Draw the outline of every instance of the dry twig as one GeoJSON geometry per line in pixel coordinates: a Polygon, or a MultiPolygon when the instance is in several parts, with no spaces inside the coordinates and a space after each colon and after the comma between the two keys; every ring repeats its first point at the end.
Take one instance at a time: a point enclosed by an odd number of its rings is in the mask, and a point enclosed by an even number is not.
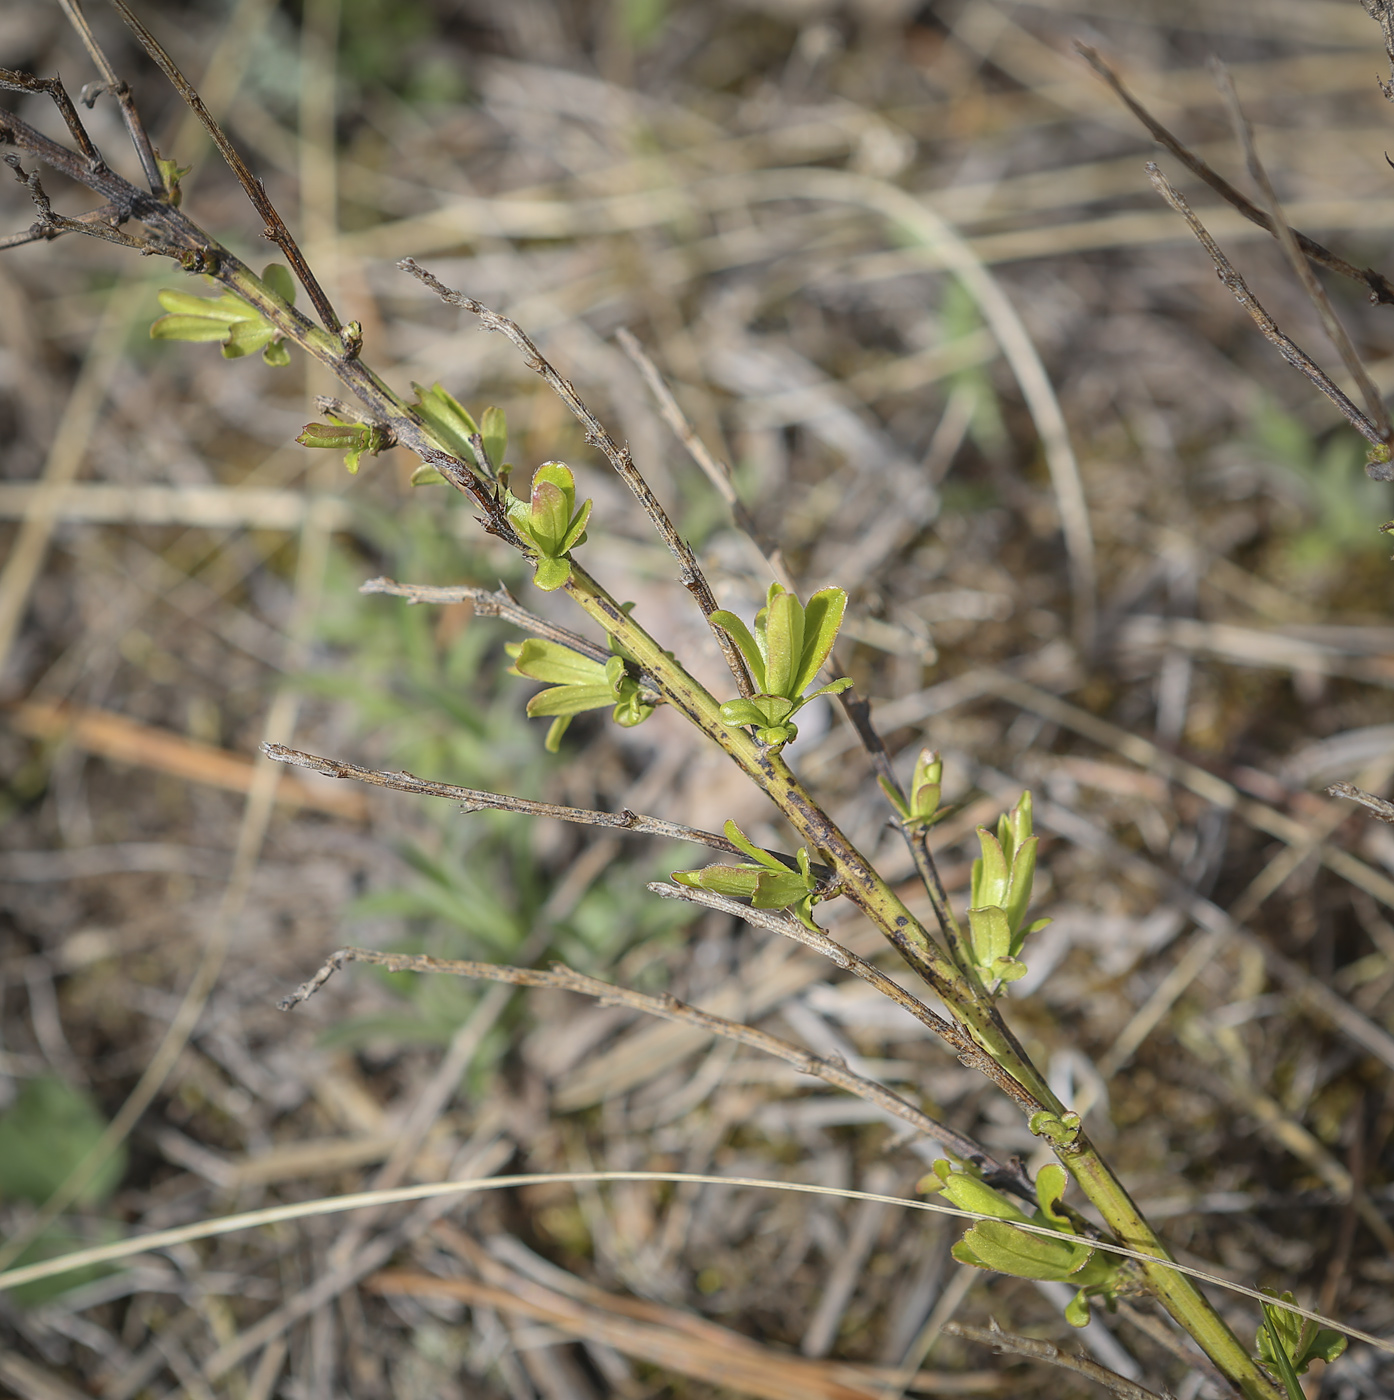
{"type": "Polygon", "coordinates": [[[529,987],[553,987],[596,998],[603,1005],[624,1006],[664,1020],[690,1025],[785,1061],[803,1073],[850,1092],[899,1118],[982,1171],[988,1180],[1018,1182],[1020,1171],[1005,1167],[973,1140],[931,1117],[876,1081],[857,1075],[842,1061],[818,1056],[764,1031],[697,1009],[668,994],[653,996],[605,982],[557,964],[547,970],[348,947],[332,953],[317,973],[280,1003],[281,1010],[289,1010],[309,999],[338,971],[353,961],[385,967],[390,971],[443,974],[529,987]]]}
{"type": "MultiPolygon", "coordinates": [[[[1152,184],[1172,208],[1185,219],[1192,232],[1210,256],[1220,279],[1248,313],[1266,339],[1275,346],[1287,361],[1307,378],[1377,450],[1386,451],[1386,445],[1378,427],[1348,398],[1308,355],[1280,330],[1183,197],[1169,182],[1154,163],[1148,162],[1146,169],[1152,184]]],[[[1376,462],[1370,472],[1377,479],[1394,479],[1394,469],[1386,462],[1376,462]]]]}
{"type": "Polygon", "coordinates": [[[1023,1356],[1074,1372],[1094,1381],[1123,1400],[1161,1400],[1156,1393],[1120,1375],[1090,1358],[1068,1352],[1048,1341],[1002,1332],[995,1324],[987,1329],[951,1321],[944,1324],[943,1332],[992,1347],[999,1352],[1007,1352],[1023,1356]]]}

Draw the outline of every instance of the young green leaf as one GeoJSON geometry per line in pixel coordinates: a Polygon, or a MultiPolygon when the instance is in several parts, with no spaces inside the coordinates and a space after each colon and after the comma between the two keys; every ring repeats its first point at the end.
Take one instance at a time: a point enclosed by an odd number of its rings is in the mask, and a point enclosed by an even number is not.
{"type": "Polygon", "coordinates": [[[764,614],[765,628],[766,674],[765,687],[768,693],[795,699],[805,686],[795,684],[798,676],[798,663],[802,653],[804,610],[795,596],[773,585],[764,614]]]}
{"type": "Polygon", "coordinates": [[[485,409],[480,420],[479,432],[482,438],[486,452],[495,469],[501,474],[506,470],[505,463],[508,438],[505,414],[503,410],[492,406],[485,409]]]}
{"type": "Polygon", "coordinates": [[[535,558],[534,582],[545,591],[553,591],[565,585],[571,574],[569,551],[586,540],[585,529],[593,507],[590,500],[584,501],[578,511],[575,507],[575,482],[570,469],[561,462],[548,462],[539,467],[534,474],[529,501],[510,496],[509,515],[519,533],[533,550],[535,558]]]}
{"type": "Polygon", "coordinates": [[[726,631],[745,659],[758,693],[753,697],[725,702],[720,709],[725,723],[734,726],[754,726],[758,742],[770,747],[782,746],[797,736],[797,726],[789,722],[796,711],[819,696],[837,694],[853,683],[848,677],[836,680],[807,696],[803,692],[814,679],[833,646],[845,607],[846,595],[838,588],[825,589],[814,595],[808,609],[777,583],[770,585],[766,604],[755,617],[753,632],[731,612],[719,609],[710,615],[710,622],[726,631]]]}
{"type": "MultiPolygon", "coordinates": [[[[1278,1372],[1290,1394],[1300,1398],[1305,1395],[1296,1378],[1306,1372],[1314,1360],[1333,1361],[1345,1351],[1348,1341],[1342,1334],[1285,1309],[1263,1303],[1264,1320],[1256,1335],[1256,1345],[1260,1360],[1278,1372]]],[[[1280,1295],[1269,1289],[1261,1290],[1283,1302],[1295,1303],[1293,1292],[1287,1290],[1280,1295]]]]}
{"type": "Polygon", "coordinates": [[[515,661],[510,673],[545,682],[551,687],[533,696],[526,705],[528,715],[555,718],[547,739],[548,750],[555,752],[572,715],[613,705],[613,718],[624,727],[632,727],[652,715],[655,705],[644,697],[637,679],[630,675],[624,657],[615,654],[604,664],[553,641],[530,638],[521,643],[508,645],[505,649],[515,661]]]}
{"type": "Polygon", "coordinates": [[[382,430],[371,425],[344,422],[331,414],[331,424],[309,423],[295,440],[306,447],[344,451],[344,463],[351,475],[358,472],[363,453],[376,455],[390,444],[390,439],[382,430]]]}
{"type": "Polygon", "coordinates": [[[754,861],[773,871],[781,873],[788,873],[788,867],[772,855],[749,840],[733,820],[728,819],[725,823],[723,829],[728,840],[754,861]]]}
{"type": "Polygon", "coordinates": [[[606,680],[606,665],[582,654],[558,642],[535,638],[528,638],[520,643],[508,644],[505,649],[514,660],[512,673],[556,685],[574,685],[606,680]]]}
{"type": "Polygon", "coordinates": [[[724,629],[736,645],[746,663],[758,692],[767,693],[765,658],[764,651],[743,621],[733,613],[720,608],[710,615],[709,622],[724,629]]]}
{"type": "Polygon", "coordinates": [[[835,643],[846,610],[847,594],[840,588],[830,587],[814,592],[805,608],[805,624],[801,656],[796,684],[800,693],[812,683],[827,660],[835,643]]]}
{"type": "Polygon", "coordinates": [[[1057,1208],[1068,1178],[1063,1168],[1052,1162],[1039,1171],[1036,1184],[1038,1209],[1029,1217],[1014,1203],[969,1171],[956,1169],[946,1161],[935,1162],[933,1174],[920,1181],[921,1190],[939,1190],[960,1208],[993,1218],[975,1222],[951,1251],[960,1262],[1023,1278],[1071,1283],[1079,1290],[1065,1312],[1067,1321],[1080,1328],[1090,1321],[1088,1298],[1099,1295],[1113,1305],[1124,1263],[1098,1251],[1086,1239],[1076,1238],[1072,1220],[1057,1208]],[[1055,1237],[1040,1235],[1017,1227],[1027,1223],[1056,1230],[1055,1237]]]}
{"type": "Polygon", "coordinates": [[[418,401],[413,406],[441,448],[468,466],[473,466],[474,459],[468,438],[479,431],[475,421],[459,402],[438,383],[428,390],[413,382],[418,401]]]}
{"type": "MultiPolygon", "coordinates": [[[[157,293],[161,307],[169,314],[155,320],[150,329],[151,338],[197,342],[221,342],[224,358],[239,358],[260,349],[267,364],[282,366],[289,363],[289,353],[280,331],[251,304],[230,290],[211,299],[167,289],[157,293]]],[[[262,279],[271,293],[289,306],[294,301],[294,286],[286,269],[273,263],[264,270],[262,279]]]]}

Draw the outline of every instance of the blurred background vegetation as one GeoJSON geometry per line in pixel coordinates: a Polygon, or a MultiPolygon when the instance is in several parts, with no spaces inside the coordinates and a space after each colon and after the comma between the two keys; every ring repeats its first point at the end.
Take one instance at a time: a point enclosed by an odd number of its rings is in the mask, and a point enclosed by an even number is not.
{"type": "MultiPolygon", "coordinates": [[[[1283,1289],[1377,1333],[1391,1327],[1392,1068],[1316,1019],[1255,946],[1273,950],[1378,1026],[1394,1026],[1394,839],[1319,795],[1332,779],[1390,780],[1389,488],[1365,480],[1360,443],[1258,337],[1141,170],[1151,144],[1071,48],[1096,45],[1175,132],[1238,181],[1241,168],[1206,62],[1227,61],[1294,225],[1387,272],[1393,205],[1379,30],[1351,0],[207,0],[139,9],[218,113],[393,384],[440,382],[471,409],[505,408],[518,470],[563,458],[595,501],[591,568],[714,687],[721,663],[633,504],[518,357],[393,268],[406,255],[524,325],[633,453],[702,556],[724,605],[749,616],[768,582],[724,507],[660,421],[612,335],[627,325],[649,349],[803,589],[848,588],[850,666],[906,771],[923,742],[945,751],[947,797],[967,804],[940,836],[949,889],[965,898],[973,828],[1032,786],[1043,828],[1041,911],[1055,918],[1009,1011],[1061,1094],[1079,1105],[1181,1257],[1283,1289]],[[1079,649],[1053,482],[1020,390],[969,296],[876,200],[893,186],[946,219],[1008,293],[1052,377],[1078,454],[1097,561],[1098,637],[1079,649]],[[1008,674],[1210,770],[1236,798],[1220,806],[982,678],[1008,674]],[[1232,910],[1261,943],[1209,943],[1118,847],[1232,910]],[[824,171],[857,176],[858,198],[828,199],[824,171]]],[[[860,1066],[1004,1153],[1036,1149],[1017,1117],[947,1054],[801,952],[644,892],[692,852],[299,776],[272,785],[254,757],[263,738],[449,782],[581,806],[634,810],[789,844],[755,797],[666,712],[632,731],[586,715],[549,756],[496,620],[356,592],[369,577],[509,587],[538,612],[556,608],[441,486],[412,488],[405,453],[368,460],[357,478],[293,441],[329,384],[316,372],[149,340],[158,289],[193,284],[108,246],[69,238],[0,255],[0,1236],[15,1239],[167,1047],[130,1142],[33,1252],[255,1205],[458,1171],[647,1167],[780,1177],[910,1193],[926,1161],[892,1126],[804,1078],[613,1008],[402,976],[348,973],[293,1018],[274,1003],[343,943],[570,966],[744,1018],[860,1066]]],[[[952,1316],[1064,1341],[1058,1299],[953,1264],[945,1225],[771,1193],[538,1188],[431,1215],[235,1237],[0,1302],[0,1384],[22,1396],[540,1396],[894,1393],[906,1365],[924,1393],[1089,1394],[1087,1383],[936,1332],[952,1316]],[[379,1293],[371,1271],[386,1262],[531,1301],[379,1293]],[[698,1362],[736,1348],[738,1332],[756,1359],[722,1378],[698,1362]],[[652,1334],[623,1334],[637,1296],[652,1334]]],[[[111,12],[90,0],[91,21],[185,179],[185,209],[257,268],[268,251],[237,187],[111,12]]],[[[809,708],[791,756],[852,835],[913,889],[868,769],[830,710],[809,708]]],[[[1163,160],[1283,327],[1320,359],[1328,349],[1277,248],[1163,160]]],[[[1144,1306],[1076,1337],[1113,1368],[1186,1397],[1219,1392],[1162,1346],[1144,1306]]],[[[92,69],[56,7],[35,0],[0,13],[0,65],[85,83],[92,69]]],[[[1382,389],[1394,387],[1390,312],[1330,286],[1382,389]]],[[[1356,1346],[1320,1382],[1333,1397],[1391,1394],[1387,1357],[1356,1346]]],[[[129,169],[115,106],[100,99],[89,121],[103,152],[129,169]]],[[[5,98],[55,138],[62,123],[38,97],[5,98]]],[[[4,230],[33,218],[20,186],[3,185],[4,230]]],[[[55,177],[46,188],[71,213],[87,199],[55,177]]],[[[848,919],[837,934],[870,957],[877,947],[848,919]]]]}

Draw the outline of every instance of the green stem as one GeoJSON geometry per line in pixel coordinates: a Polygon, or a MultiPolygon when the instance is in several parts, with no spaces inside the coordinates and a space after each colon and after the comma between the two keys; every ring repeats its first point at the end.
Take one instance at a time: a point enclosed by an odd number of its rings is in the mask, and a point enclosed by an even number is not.
{"type": "MultiPolygon", "coordinates": [[[[847,893],[933,989],[974,1039],[1007,1074],[1000,1082],[1028,1115],[1043,1108],[1057,1114],[1065,1111],[980,985],[974,985],[931,939],[921,923],[804,788],[777,751],[763,748],[744,730],[725,725],[716,699],[643,629],[575,560],[565,591],[652,676],[668,701],[719,746],[761,787],[804,840],[832,867],[847,893]]],[[[1122,1245],[1158,1258],[1140,1267],[1165,1308],[1249,1400],[1282,1400],[1282,1395],[1191,1280],[1165,1267],[1168,1253],[1113,1172],[1084,1135],[1056,1153],[1122,1245]]],[[[443,450],[410,407],[357,358],[356,346],[315,326],[277,298],[245,265],[218,249],[210,259],[214,276],[258,308],[292,341],[332,370],[411,450],[439,459],[443,450]]],[[[468,480],[451,481],[482,504],[479,481],[466,473],[468,480]]]]}
{"type": "MultiPolygon", "coordinates": [[[[760,747],[745,731],[724,724],[716,700],[574,561],[566,592],[651,673],[670,703],[700,728],[759,784],[798,833],[832,866],[849,896],[906,956],[981,1046],[1008,1072],[1021,1091],[1014,1096],[1027,1113],[1044,1107],[1057,1114],[1065,1111],[1001,1018],[995,1005],[979,994],[933,942],[917,919],[805,790],[779,754],[760,747]]],[[[1281,1400],[1280,1393],[1190,1279],[1165,1267],[1168,1252],[1092,1143],[1083,1135],[1056,1153],[1123,1246],[1157,1257],[1158,1263],[1140,1265],[1159,1301],[1250,1400],[1281,1400]]]]}

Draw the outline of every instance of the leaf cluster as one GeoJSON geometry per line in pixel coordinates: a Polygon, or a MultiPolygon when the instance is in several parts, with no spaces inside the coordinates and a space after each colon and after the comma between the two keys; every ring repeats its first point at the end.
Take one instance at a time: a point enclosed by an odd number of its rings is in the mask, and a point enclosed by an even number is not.
{"type": "MultiPolygon", "coordinates": [[[[150,328],[151,339],[221,343],[223,357],[233,360],[260,351],[266,364],[277,367],[289,366],[290,354],[282,332],[255,307],[234,292],[225,290],[219,296],[208,298],[165,288],[158,293],[158,301],[167,314],[154,321],[150,328]]],[[[288,307],[294,304],[297,289],[289,271],[279,264],[269,264],[263,271],[261,280],[265,289],[288,307]]]]}
{"type": "Polygon", "coordinates": [[[980,826],[977,831],[982,854],[972,866],[969,951],[980,976],[991,982],[1010,982],[1025,976],[1027,968],[1018,958],[1027,937],[1052,922],[1046,917],[1026,926],[1025,917],[1031,900],[1038,841],[1032,833],[1032,808],[1030,792],[1024,792],[1012,812],[1001,817],[995,834],[980,826]]]}
{"type": "Polygon", "coordinates": [[[791,721],[794,714],[817,696],[838,694],[853,684],[850,678],[840,678],[807,695],[803,693],[815,679],[832,651],[845,611],[848,596],[841,588],[829,587],[812,594],[806,606],[778,583],[771,583],[765,606],[755,616],[753,632],[739,617],[725,609],[712,612],[709,621],[727,632],[743,656],[757,692],[753,697],[728,700],[719,709],[724,722],[733,726],[753,726],[760,743],[774,747],[793,741],[799,730],[791,721]]]}
{"type": "Polygon", "coordinates": [[[807,847],[801,847],[796,854],[796,869],[791,869],[784,862],[751,842],[733,821],[728,820],[723,827],[727,838],[751,858],[751,862],[738,865],[714,864],[698,870],[672,872],[672,878],[680,884],[729,897],[750,899],[752,907],[759,909],[779,909],[792,908],[805,926],[818,931],[810,913],[815,904],[829,896],[814,873],[807,847]]]}
{"type": "Polygon", "coordinates": [[[952,1248],[952,1256],[960,1262],[1021,1278],[1069,1283],[1079,1290],[1064,1312],[1072,1326],[1086,1327],[1090,1319],[1089,1298],[1098,1296],[1113,1306],[1126,1262],[1096,1249],[1087,1239],[1078,1236],[1072,1218],[1058,1209],[1069,1179],[1065,1169],[1055,1162],[1041,1168],[1036,1179],[1037,1208],[1029,1217],[1010,1199],[971,1172],[940,1159],[920,1184],[922,1190],[942,1193],[957,1207],[994,1218],[977,1221],[952,1248]],[[1021,1224],[1041,1225],[1058,1233],[1054,1238],[1016,1228],[1021,1224]]]}

